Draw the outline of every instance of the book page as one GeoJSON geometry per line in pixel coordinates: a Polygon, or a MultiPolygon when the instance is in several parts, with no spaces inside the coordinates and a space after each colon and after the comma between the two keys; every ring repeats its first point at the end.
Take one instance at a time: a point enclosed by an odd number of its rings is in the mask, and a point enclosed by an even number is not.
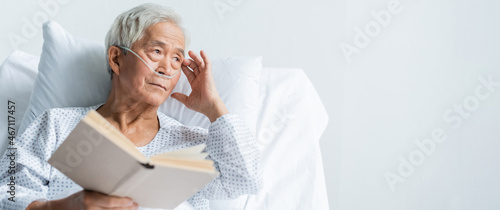
{"type": "Polygon", "coordinates": [[[151,208],[173,209],[183,202],[191,197],[204,187],[208,183],[220,175],[216,172],[210,172],[187,170],[177,168],[158,166],[151,170],[155,171],[148,175],[146,179],[143,179],[141,183],[136,185],[134,189],[129,192],[128,196],[132,198],[141,206],[151,208]]]}
{"type": "Polygon", "coordinates": [[[188,155],[193,154],[200,154],[206,146],[206,144],[200,144],[195,146],[194,146],[178,150],[160,154],[160,155],[165,156],[175,155],[188,154],[188,155]]]}
{"type": "Polygon", "coordinates": [[[154,165],[159,165],[169,167],[173,167],[182,168],[188,170],[194,170],[210,172],[215,172],[215,169],[213,165],[213,161],[212,160],[208,160],[202,159],[203,160],[193,159],[189,159],[169,158],[165,158],[159,157],[153,156],[155,157],[151,157],[151,163],[154,165]]]}

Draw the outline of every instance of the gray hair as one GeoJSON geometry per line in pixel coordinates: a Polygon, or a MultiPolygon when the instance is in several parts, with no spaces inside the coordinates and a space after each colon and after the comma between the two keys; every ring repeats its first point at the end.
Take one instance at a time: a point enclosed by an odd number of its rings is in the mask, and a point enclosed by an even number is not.
{"type": "MultiPolygon", "coordinates": [[[[134,43],[142,38],[146,29],[154,24],[162,22],[170,22],[178,26],[182,31],[185,39],[186,47],[189,43],[189,35],[185,29],[181,25],[182,20],[179,14],[176,13],[173,9],[152,3],[145,3],[120,14],[115,20],[107,34],[105,39],[106,53],[106,58],[108,70],[112,79],[113,72],[109,64],[109,59],[108,51],[111,46],[116,45],[131,48],[133,43],[134,43]]],[[[122,53],[126,54],[125,49],[122,53]]]]}

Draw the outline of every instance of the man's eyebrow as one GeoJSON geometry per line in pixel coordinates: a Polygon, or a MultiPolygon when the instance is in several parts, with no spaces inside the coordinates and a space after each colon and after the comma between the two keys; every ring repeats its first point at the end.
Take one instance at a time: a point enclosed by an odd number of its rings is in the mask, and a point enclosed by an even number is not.
{"type": "Polygon", "coordinates": [[[180,48],[176,48],[178,52],[179,51],[182,55],[182,56],[186,56],[185,55],[184,49],[180,48]]]}
{"type": "Polygon", "coordinates": [[[150,46],[163,46],[167,44],[163,42],[158,40],[154,40],[150,42],[150,46]]]}
{"type": "MultiPolygon", "coordinates": [[[[150,46],[163,46],[167,45],[167,44],[161,41],[157,40],[154,40],[150,42],[150,46]]],[[[180,52],[183,56],[185,56],[185,52],[184,49],[180,48],[176,48],[176,50],[180,52]]]]}

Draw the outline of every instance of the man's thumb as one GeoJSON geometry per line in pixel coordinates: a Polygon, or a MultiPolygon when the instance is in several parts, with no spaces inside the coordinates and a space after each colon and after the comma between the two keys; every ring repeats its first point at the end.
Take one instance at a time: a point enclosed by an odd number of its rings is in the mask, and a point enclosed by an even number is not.
{"type": "Polygon", "coordinates": [[[173,98],[184,104],[185,104],[185,102],[187,99],[189,97],[184,94],[176,92],[177,93],[172,93],[171,96],[173,98]]]}

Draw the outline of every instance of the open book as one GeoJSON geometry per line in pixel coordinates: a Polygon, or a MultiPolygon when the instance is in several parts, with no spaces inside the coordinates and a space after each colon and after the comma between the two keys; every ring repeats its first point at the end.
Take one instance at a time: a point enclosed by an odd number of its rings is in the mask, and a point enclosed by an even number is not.
{"type": "Polygon", "coordinates": [[[130,197],[142,207],[172,209],[191,197],[220,174],[215,170],[212,161],[205,159],[208,153],[201,153],[206,145],[202,144],[193,147],[156,155],[149,158],[145,157],[135,146],[135,145],[98,113],[92,109],[78,124],[52,156],[48,162],[84,189],[95,191],[110,195],[130,197]]]}

